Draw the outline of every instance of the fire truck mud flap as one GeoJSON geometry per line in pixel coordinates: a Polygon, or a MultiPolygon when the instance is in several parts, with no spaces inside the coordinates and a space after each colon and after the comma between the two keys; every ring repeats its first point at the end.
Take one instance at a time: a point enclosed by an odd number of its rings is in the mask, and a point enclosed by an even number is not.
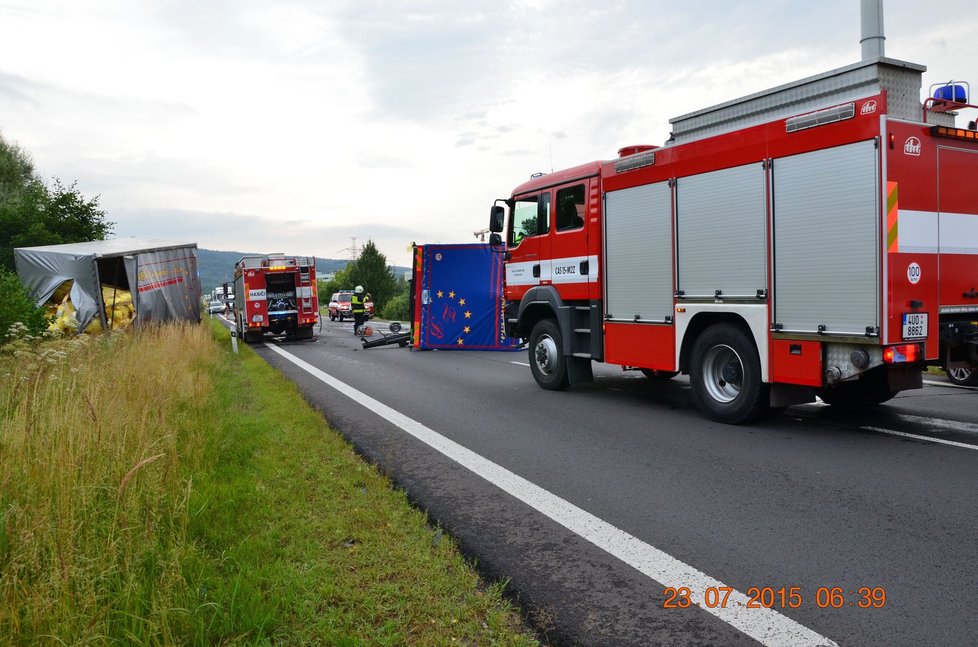
{"type": "Polygon", "coordinates": [[[922,367],[917,363],[904,363],[899,365],[877,367],[860,375],[859,379],[844,381],[832,387],[817,390],[817,394],[825,402],[837,408],[846,410],[866,407],[881,404],[891,399],[900,391],[923,388],[922,367]]]}

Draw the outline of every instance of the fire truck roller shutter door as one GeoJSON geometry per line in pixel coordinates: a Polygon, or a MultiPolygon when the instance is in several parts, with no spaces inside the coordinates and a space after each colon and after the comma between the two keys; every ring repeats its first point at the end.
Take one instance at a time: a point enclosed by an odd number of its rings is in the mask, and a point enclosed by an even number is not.
{"type": "Polygon", "coordinates": [[[667,181],[608,192],[605,205],[606,285],[605,315],[614,321],[664,322],[672,315],[673,303],[672,209],[671,190],[667,181]]]}
{"type": "Polygon", "coordinates": [[[871,140],[777,159],[773,163],[773,239],[776,274],[774,289],[774,322],[786,331],[819,333],[821,325],[825,333],[865,335],[867,328],[879,327],[879,166],[875,142],[871,140]]]}
{"type": "Polygon", "coordinates": [[[678,288],[688,298],[713,298],[717,293],[726,298],[753,298],[767,287],[766,192],[765,168],[759,161],[747,165],[678,178],[676,186],[678,265],[678,288]]]}

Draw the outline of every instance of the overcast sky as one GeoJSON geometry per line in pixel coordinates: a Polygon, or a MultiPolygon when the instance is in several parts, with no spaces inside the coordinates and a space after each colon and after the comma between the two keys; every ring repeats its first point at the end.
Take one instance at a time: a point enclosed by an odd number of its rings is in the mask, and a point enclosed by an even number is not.
{"type": "MultiPolygon", "coordinates": [[[[411,242],[474,242],[473,232],[486,226],[490,204],[534,173],[612,157],[626,144],[662,144],[669,134],[669,118],[860,60],[859,0],[695,0],[691,2],[648,0],[416,0],[401,2],[378,0],[0,0],[0,133],[30,151],[41,176],[74,182],[85,196],[98,195],[117,236],[144,236],[194,242],[209,249],[346,257],[351,246],[372,239],[393,264],[409,265],[411,242]]],[[[970,79],[978,92],[978,10],[973,2],[885,1],[886,56],[927,65],[923,84],[970,79]]]]}

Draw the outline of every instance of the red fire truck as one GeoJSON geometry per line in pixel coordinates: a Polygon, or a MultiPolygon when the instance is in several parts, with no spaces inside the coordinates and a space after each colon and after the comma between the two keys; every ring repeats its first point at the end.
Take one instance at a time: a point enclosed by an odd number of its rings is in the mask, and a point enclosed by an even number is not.
{"type": "Polygon", "coordinates": [[[298,339],[308,339],[313,337],[313,329],[320,319],[315,274],[315,259],[311,257],[273,255],[245,256],[236,263],[234,271],[235,301],[234,306],[235,322],[239,336],[247,343],[259,342],[265,333],[282,334],[298,339]]]}
{"type": "Polygon", "coordinates": [[[666,145],[622,147],[617,157],[531,178],[493,206],[490,225],[494,242],[506,256],[505,288],[507,333],[528,340],[532,375],[543,389],[557,389],[592,379],[592,360],[638,369],[654,379],[688,373],[697,404],[714,420],[733,424],[757,419],[770,409],[813,400],[816,395],[836,406],[880,404],[902,390],[921,387],[925,364],[978,372],[978,135],[974,121],[957,128],[956,114],[971,115],[967,84],[952,83],[931,89],[931,98],[920,104],[922,66],[879,56],[858,63],[670,120],[674,131],[666,145]]]}

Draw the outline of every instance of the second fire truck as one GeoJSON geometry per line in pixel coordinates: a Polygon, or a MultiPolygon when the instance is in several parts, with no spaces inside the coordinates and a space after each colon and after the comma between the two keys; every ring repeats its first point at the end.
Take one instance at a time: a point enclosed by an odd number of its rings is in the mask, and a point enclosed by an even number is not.
{"type": "Polygon", "coordinates": [[[832,405],[855,406],[881,403],[904,389],[920,388],[925,364],[978,372],[978,135],[974,121],[956,127],[955,114],[971,110],[966,83],[936,86],[920,105],[922,66],[879,56],[833,71],[673,119],[673,135],[666,145],[621,148],[618,159],[590,163],[530,179],[493,207],[490,225],[495,243],[506,256],[505,288],[507,333],[528,340],[532,374],[541,387],[552,390],[592,379],[592,360],[638,369],[655,379],[688,372],[696,401],[711,419],[731,424],[755,420],[772,409],[821,398],[832,405]]]}
{"type": "Polygon", "coordinates": [[[236,263],[234,271],[234,290],[235,294],[234,311],[236,328],[240,337],[247,343],[259,342],[265,333],[284,334],[295,339],[308,339],[313,337],[314,326],[319,323],[319,312],[315,273],[315,258],[275,254],[269,255],[245,256],[236,263]]]}

